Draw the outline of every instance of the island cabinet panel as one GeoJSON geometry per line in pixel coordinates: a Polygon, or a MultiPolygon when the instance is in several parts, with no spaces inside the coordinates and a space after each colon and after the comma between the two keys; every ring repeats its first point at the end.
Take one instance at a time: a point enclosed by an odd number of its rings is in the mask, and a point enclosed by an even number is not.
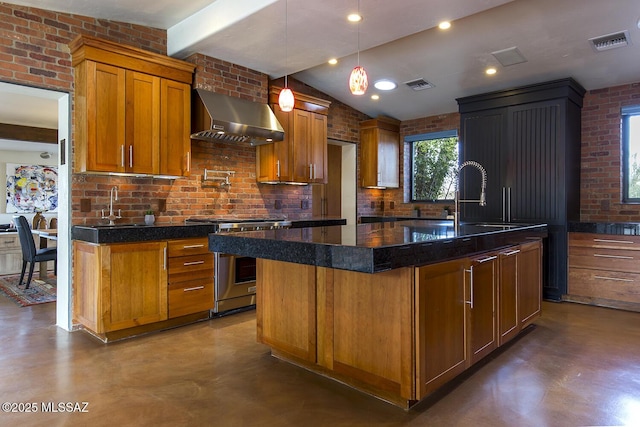
{"type": "Polygon", "coordinates": [[[543,279],[542,281],[543,263],[543,246],[541,240],[533,240],[533,241],[521,244],[518,256],[518,273],[517,277],[518,283],[517,289],[518,299],[518,316],[520,324],[520,328],[523,329],[541,316],[542,307],[543,279]]]}
{"type": "Polygon", "coordinates": [[[413,334],[412,328],[413,276],[413,268],[402,268],[384,272],[372,274],[333,269],[328,269],[326,273],[326,293],[325,326],[330,326],[324,338],[325,362],[333,371],[374,387],[379,390],[410,400],[414,394],[414,374],[412,348],[413,334]]]}
{"type": "Polygon", "coordinates": [[[74,302],[75,318],[86,327],[100,335],[110,332],[167,320],[167,293],[166,242],[153,242],[98,245],[75,241],[74,246],[74,258],[76,265],[74,272],[74,302]]]}
{"type": "Polygon", "coordinates": [[[520,247],[512,247],[500,252],[499,257],[498,301],[498,344],[502,345],[516,336],[520,330],[520,323],[518,315],[518,294],[517,290],[518,282],[518,268],[520,247]]]}
{"type": "Polygon", "coordinates": [[[316,349],[317,345],[316,332],[316,267],[314,266],[258,259],[256,263],[256,299],[257,333],[258,341],[307,362],[315,363],[317,359],[316,349]]]}
{"type": "Polygon", "coordinates": [[[465,259],[461,259],[416,268],[416,295],[415,299],[416,309],[416,373],[417,377],[416,396],[419,401],[464,371],[467,366],[466,321],[467,314],[466,305],[465,277],[469,262],[465,259]]]}
{"type": "Polygon", "coordinates": [[[469,365],[476,363],[497,348],[498,341],[496,331],[496,299],[498,272],[498,255],[494,253],[487,253],[470,259],[470,266],[467,271],[469,287],[467,292],[468,298],[466,302],[468,311],[467,319],[468,323],[467,333],[469,350],[468,359],[469,365]]]}
{"type": "Polygon", "coordinates": [[[630,310],[640,312],[640,236],[624,235],[613,235],[589,233],[569,233],[569,289],[566,299],[590,304],[630,310]]]}

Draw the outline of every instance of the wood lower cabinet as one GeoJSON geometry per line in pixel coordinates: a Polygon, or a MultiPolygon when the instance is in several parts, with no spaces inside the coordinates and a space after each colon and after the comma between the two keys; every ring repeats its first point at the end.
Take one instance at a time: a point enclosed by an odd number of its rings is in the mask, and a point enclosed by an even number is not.
{"type": "Polygon", "coordinates": [[[75,127],[74,166],[76,172],[114,173],[173,176],[188,175],[190,158],[190,89],[195,65],[164,56],[108,41],[80,35],[70,45],[75,75],[74,122],[75,127]]]}
{"type": "Polygon", "coordinates": [[[640,236],[624,235],[613,235],[589,233],[569,233],[569,282],[567,300],[609,307],[640,311],[640,236]]]}
{"type": "Polygon", "coordinates": [[[416,388],[416,399],[422,399],[464,371],[467,366],[466,336],[467,320],[465,280],[468,263],[466,259],[462,259],[416,268],[416,373],[418,381],[416,388]]]}
{"type": "Polygon", "coordinates": [[[520,320],[518,314],[518,266],[520,247],[514,247],[501,251],[499,255],[498,303],[498,344],[502,345],[515,337],[520,331],[520,320]]]}
{"type": "Polygon", "coordinates": [[[498,275],[498,255],[494,253],[487,253],[469,260],[468,278],[469,282],[468,298],[466,301],[468,313],[467,333],[469,354],[468,358],[469,366],[479,361],[495,349],[498,345],[496,326],[496,298],[498,275]]]}
{"type": "Polygon", "coordinates": [[[517,292],[518,316],[520,328],[524,328],[540,317],[542,309],[543,283],[542,277],[543,253],[543,244],[538,240],[520,244],[520,252],[518,256],[517,292]]]}
{"type": "Polygon", "coordinates": [[[106,333],[167,320],[167,291],[166,242],[153,242],[98,245],[79,241],[74,241],[74,319],[101,337],[106,333]]]}
{"type": "Polygon", "coordinates": [[[0,234],[0,275],[20,273],[22,265],[22,252],[19,237],[17,232],[12,232],[10,233],[4,233],[0,234]]]}
{"type": "Polygon", "coordinates": [[[168,244],[168,318],[174,318],[209,310],[213,308],[214,302],[214,255],[208,251],[208,241],[206,237],[198,238],[170,240],[168,244]]]}

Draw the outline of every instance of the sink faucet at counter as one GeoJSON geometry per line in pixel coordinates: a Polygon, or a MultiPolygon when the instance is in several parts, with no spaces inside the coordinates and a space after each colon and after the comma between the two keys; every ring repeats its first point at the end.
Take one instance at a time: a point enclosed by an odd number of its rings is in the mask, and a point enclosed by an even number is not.
{"type": "Polygon", "coordinates": [[[113,204],[114,198],[117,202],[118,198],[118,191],[117,186],[113,186],[110,191],[109,215],[107,216],[104,215],[104,208],[102,211],[102,219],[109,219],[109,225],[115,225],[115,220],[121,218],[121,211],[122,210],[118,209],[118,215],[115,215],[113,209],[113,204]]]}
{"type": "Polygon", "coordinates": [[[459,203],[479,203],[480,206],[486,206],[486,194],[487,174],[485,168],[476,161],[465,161],[458,167],[458,175],[456,181],[455,201],[454,224],[454,229],[457,235],[459,232],[459,203]],[[459,181],[459,173],[467,166],[472,166],[478,169],[482,173],[481,193],[478,200],[460,200],[459,181]]]}

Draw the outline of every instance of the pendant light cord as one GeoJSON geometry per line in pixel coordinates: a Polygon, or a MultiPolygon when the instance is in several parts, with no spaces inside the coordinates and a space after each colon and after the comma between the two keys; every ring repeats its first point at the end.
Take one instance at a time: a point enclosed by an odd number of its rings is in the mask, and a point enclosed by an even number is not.
{"type": "Polygon", "coordinates": [[[285,0],[285,88],[289,87],[288,86],[288,71],[287,73],[288,65],[288,0],[285,0]]]}

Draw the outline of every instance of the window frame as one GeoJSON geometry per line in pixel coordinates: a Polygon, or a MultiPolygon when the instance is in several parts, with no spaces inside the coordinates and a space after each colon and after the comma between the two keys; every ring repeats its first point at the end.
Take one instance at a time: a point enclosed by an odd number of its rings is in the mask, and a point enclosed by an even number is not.
{"type": "Polygon", "coordinates": [[[636,105],[632,106],[622,107],[621,112],[621,131],[622,165],[622,203],[631,204],[640,204],[640,197],[637,198],[629,197],[630,154],[629,149],[630,126],[629,121],[631,117],[640,117],[640,105],[636,105]]]}
{"type": "Polygon", "coordinates": [[[414,199],[414,184],[415,186],[414,178],[414,143],[422,141],[455,137],[459,140],[457,141],[458,147],[458,165],[460,161],[460,141],[458,129],[452,129],[450,130],[424,133],[415,135],[405,136],[404,142],[409,144],[410,162],[410,177],[409,182],[410,186],[409,191],[409,201],[412,203],[453,203],[455,199],[437,199],[433,200],[423,199],[414,199]]]}

